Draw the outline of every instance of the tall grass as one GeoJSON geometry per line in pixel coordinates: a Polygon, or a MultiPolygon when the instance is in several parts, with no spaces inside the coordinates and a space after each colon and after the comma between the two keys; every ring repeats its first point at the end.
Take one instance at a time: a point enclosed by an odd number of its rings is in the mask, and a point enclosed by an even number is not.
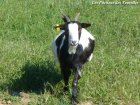
{"type": "Polygon", "coordinates": [[[58,23],[62,24],[61,15],[63,13],[69,14],[72,19],[73,19],[77,12],[81,13],[79,20],[83,22],[89,22],[93,25],[87,29],[95,36],[96,40],[96,47],[94,52],[94,56],[93,60],[84,66],[82,73],[82,77],[79,81],[78,88],[78,99],[81,101],[85,100],[89,100],[96,104],[111,105],[133,105],[131,104],[138,105],[140,104],[140,46],[139,41],[140,43],[140,5],[92,5],[92,0],[70,0],[60,0],[62,1],[54,0],[55,1],[47,0],[0,0],[0,91],[1,89],[0,96],[4,99],[9,96],[15,98],[8,93],[14,92],[27,91],[31,96],[31,100],[30,104],[49,105],[69,105],[70,103],[69,98],[70,94],[60,95],[63,87],[63,82],[60,73],[59,67],[55,65],[53,56],[51,50],[51,43],[52,41],[58,33],[51,27],[58,23]],[[42,94],[38,95],[33,93],[37,93],[41,90],[42,94]]]}

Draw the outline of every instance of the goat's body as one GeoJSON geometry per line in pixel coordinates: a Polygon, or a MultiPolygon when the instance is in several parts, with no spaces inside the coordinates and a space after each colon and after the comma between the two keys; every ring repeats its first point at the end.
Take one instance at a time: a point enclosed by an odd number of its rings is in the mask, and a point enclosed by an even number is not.
{"type": "Polygon", "coordinates": [[[75,19],[75,21],[70,21],[69,17],[65,15],[63,19],[65,23],[64,25],[57,26],[61,28],[61,31],[55,39],[53,43],[52,44],[52,49],[55,56],[57,62],[60,64],[61,72],[63,76],[65,84],[64,90],[68,90],[68,83],[71,72],[72,68],[73,69],[75,73],[74,78],[72,85],[72,103],[76,102],[76,101],[77,86],[78,80],[81,76],[81,71],[82,67],[86,62],[91,60],[92,58],[92,53],[94,49],[95,43],[95,39],[85,28],[89,27],[91,25],[87,23],[81,23],[77,21],[78,15],[80,14],[78,14],[75,19]]]}
{"type": "Polygon", "coordinates": [[[59,62],[60,66],[62,66],[66,68],[71,68],[72,70],[74,66],[78,64],[83,64],[87,61],[91,60],[95,42],[94,40],[95,40],[93,36],[85,29],[83,28],[81,32],[81,39],[80,37],[78,48],[77,46],[75,54],[69,54],[68,49],[68,41],[65,37],[65,31],[62,30],[59,34],[55,39],[52,45],[53,46],[52,48],[54,49],[52,49],[56,58],[56,62],[59,62]]]}

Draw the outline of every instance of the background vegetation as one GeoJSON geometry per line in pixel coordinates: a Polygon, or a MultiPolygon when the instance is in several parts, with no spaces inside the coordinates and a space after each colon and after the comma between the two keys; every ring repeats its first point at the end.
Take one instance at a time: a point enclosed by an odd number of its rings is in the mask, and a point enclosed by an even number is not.
{"type": "MultiPolygon", "coordinates": [[[[92,102],[92,104],[109,105],[140,105],[140,1],[138,5],[93,5],[91,0],[47,0],[0,0],[0,103],[10,103],[14,105],[20,105],[28,100],[30,100],[25,104],[34,105],[70,105],[70,92],[63,95],[61,94],[63,86],[63,83],[59,67],[55,65],[54,59],[51,50],[51,43],[52,41],[58,33],[58,32],[51,27],[56,24],[62,23],[61,17],[61,13],[65,13],[70,15],[72,19],[75,17],[76,13],[80,12],[81,14],[79,18],[80,22],[89,22],[93,25],[87,29],[95,36],[96,40],[96,48],[94,52],[94,57],[92,61],[85,65],[82,73],[82,77],[79,82],[78,89],[78,98],[81,102],[88,101],[92,102]],[[26,94],[22,97],[21,93],[26,94]],[[23,102],[23,97],[26,99],[23,102]]],[[[73,77],[71,76],[71,82],[73,77]]]]}

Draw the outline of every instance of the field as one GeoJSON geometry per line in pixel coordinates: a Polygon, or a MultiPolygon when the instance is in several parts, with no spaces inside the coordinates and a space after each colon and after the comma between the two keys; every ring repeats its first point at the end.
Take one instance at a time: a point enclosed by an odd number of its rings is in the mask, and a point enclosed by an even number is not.
{"type": "MultiPolygon", "coordinates": [[[[70,105],[70,99],[71,91],[62,95],[63,84],[64,85],[60,72],[59,66],[55,64],[54,58],[51,51],[51,43],[58,33],[53,27],[55,24],[59,24],[63,23],[62,18],[61,20],[62,13],[69,14],[72,19],[75,17],[76,13],[81,12],[79,19],[82,22],[89,22],[93,25],[87,29],[90,32],[95,36],[96,40],[96,46],[93,59],[84,66],[82,73],[82,77],[79,81],[78,88],[78,98],[80,102],[80,105],[86,105],[86,103],[90,103],[87,105],[140,105],[140,2],[136,5],[100,5],[92,4],[92,0],[30,0],[0,0],[0,105],[10,104],[13,105],[70,105]]],[[[72,74],[70,81],[71,84],[73,76],[72,74]]]]}

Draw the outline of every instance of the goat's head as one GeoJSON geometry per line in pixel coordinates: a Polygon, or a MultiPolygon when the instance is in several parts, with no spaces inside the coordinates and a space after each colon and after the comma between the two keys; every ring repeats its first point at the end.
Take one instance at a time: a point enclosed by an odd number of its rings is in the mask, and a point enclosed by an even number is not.
{"type": "MultiPolygon", "coordinates": [[[[72,49],[76,49],[76,48],[79,43],[80,38],[81,36],[81,32],[82,28],[86,28],[92,25],[89,23],[80,23],[78,20],[78,18],[80,14],[79,12],[76,16],[74,21],[71,21],[69,17],[70,16],[64,15],[63,14],[63,18],[62,18],[64,22],[64,24],[59,25],[59,27],[60,29],[65,31],[66,35],[65,33],[65,37],[68,39],[69,51],[72,47],[72,49]]],[[[73,53],[76,51],[72,52],[73,53]]],[[[70,51],[69,53],[71,53],[70,51]]]]}

